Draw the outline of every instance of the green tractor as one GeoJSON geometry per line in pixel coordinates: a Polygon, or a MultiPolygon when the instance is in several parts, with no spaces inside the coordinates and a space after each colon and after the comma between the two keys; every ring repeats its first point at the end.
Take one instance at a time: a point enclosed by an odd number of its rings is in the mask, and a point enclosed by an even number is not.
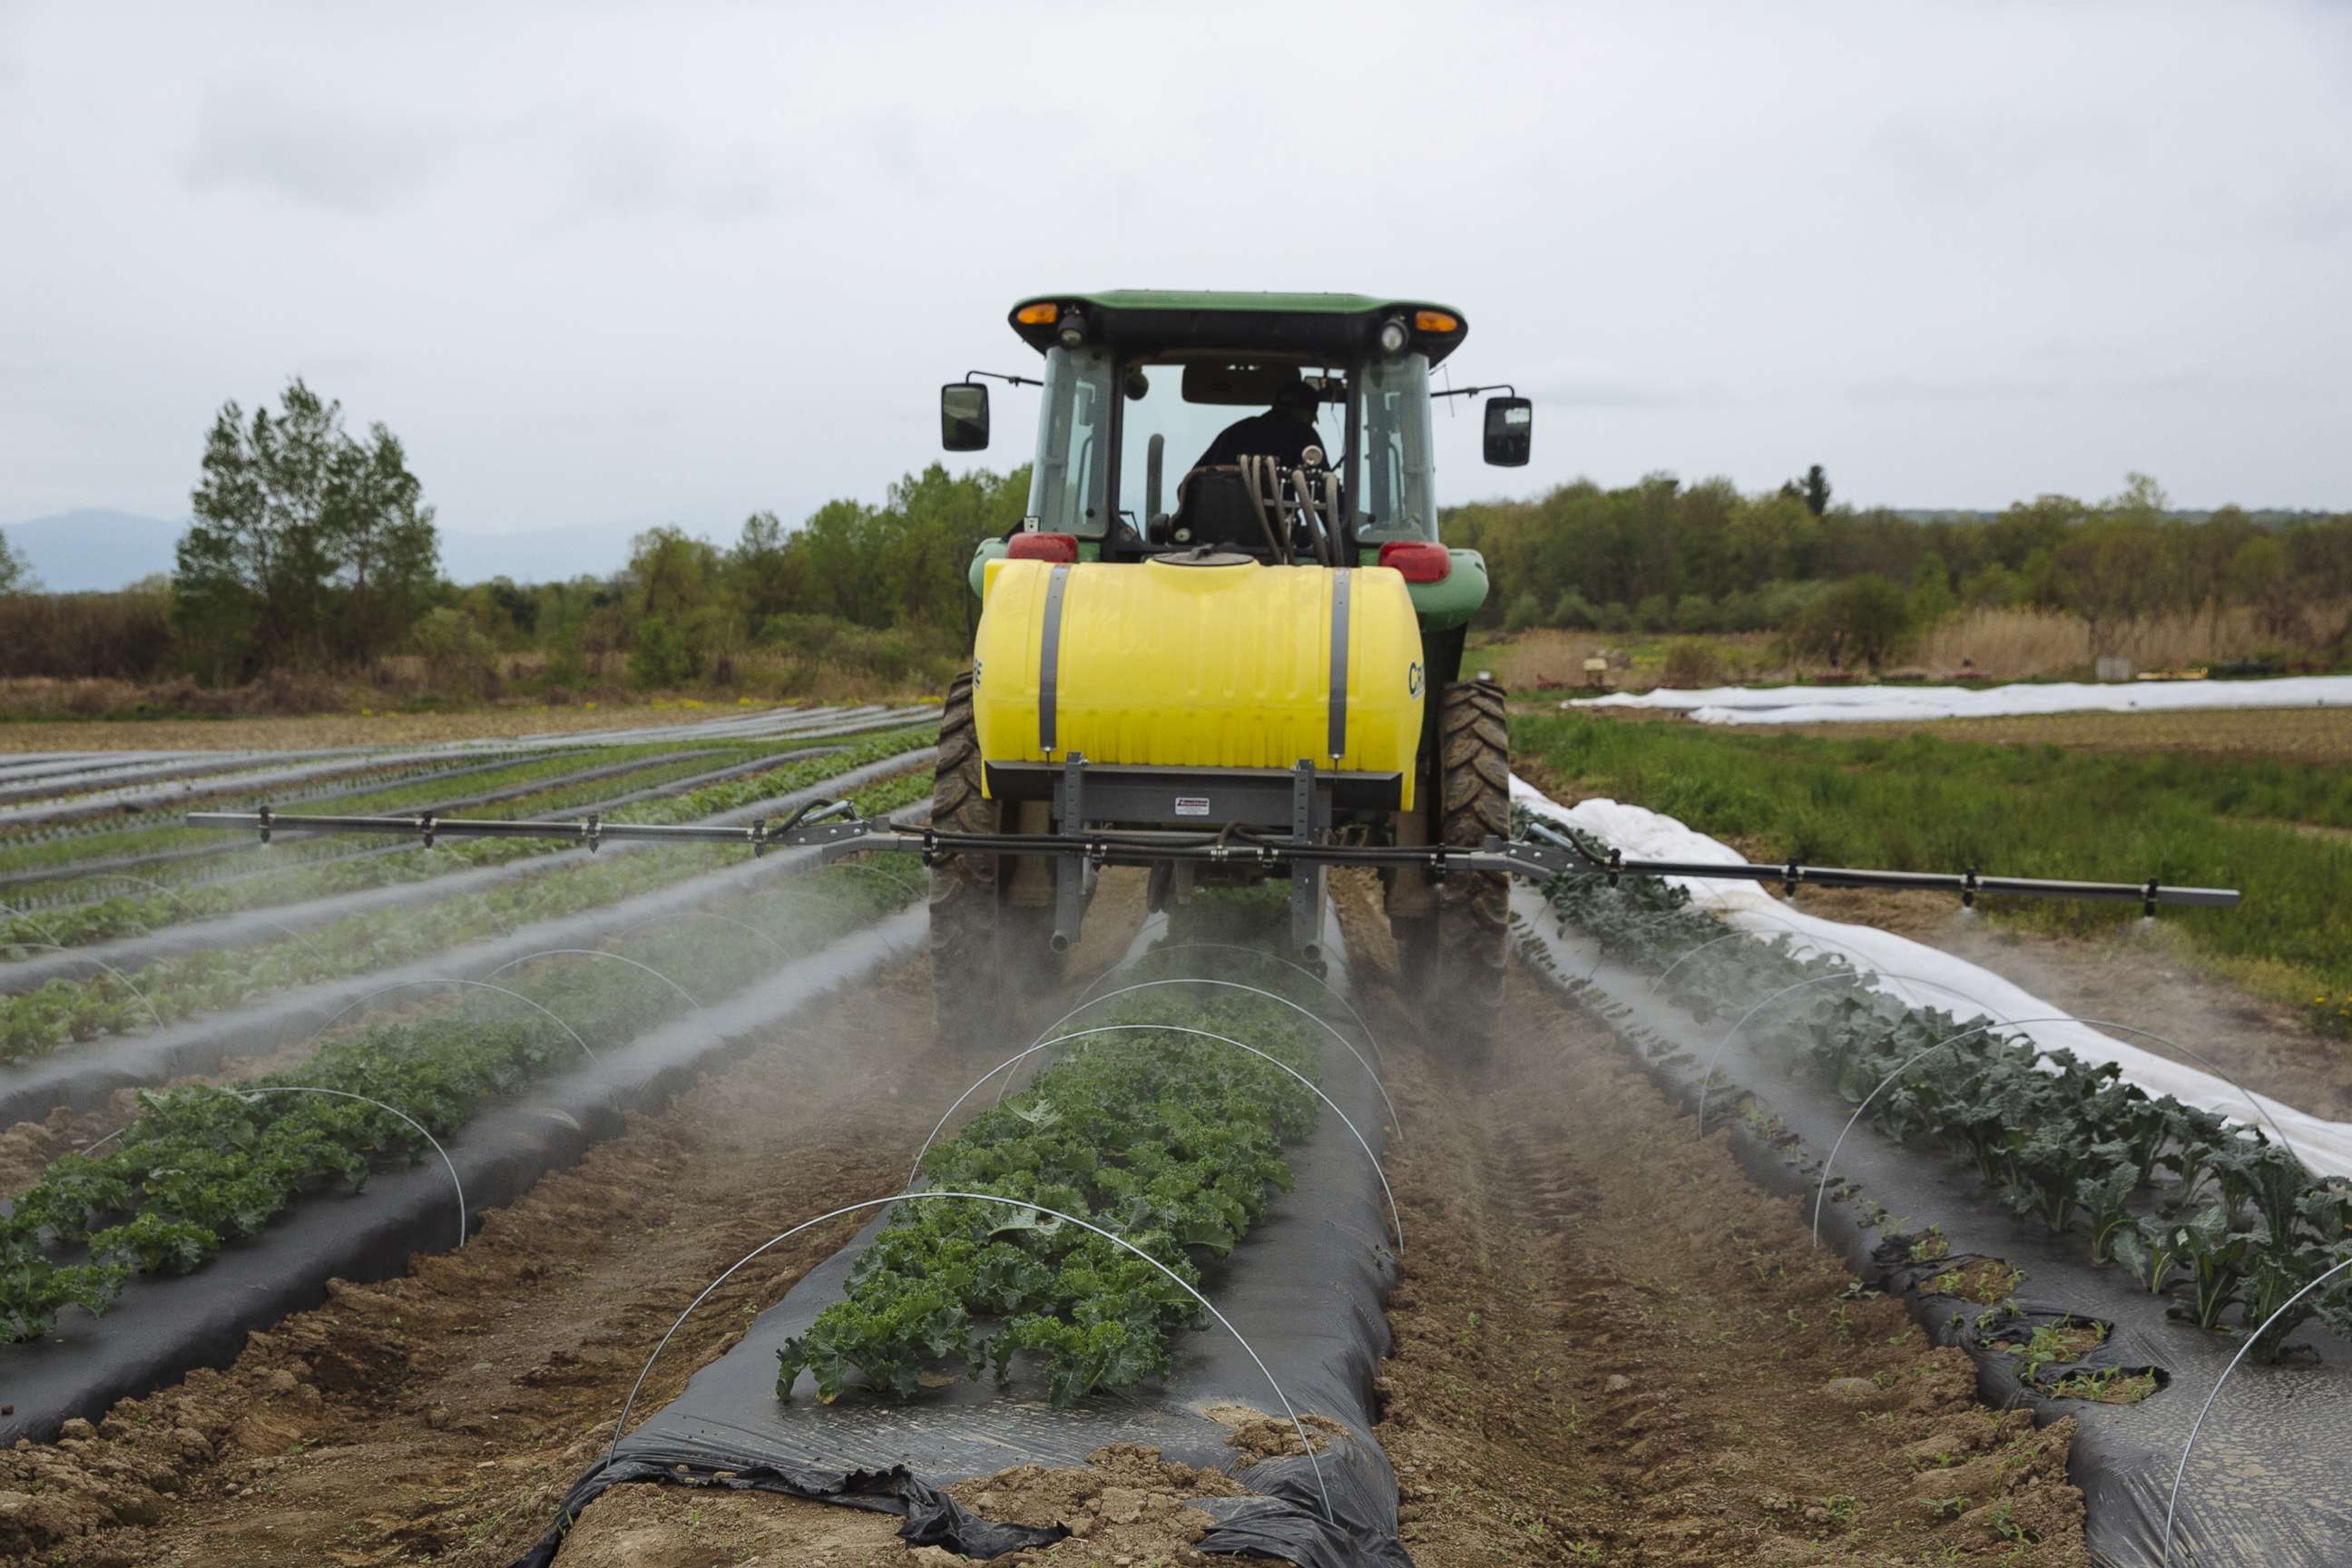
{"type": "MultiPolygon", "coordinates": [[[[1326,865],[1240,851],[1260,834],[1354,847],[1481,847],[1509,833],[1503,690],[1463,670],[1465,631],[1490,591],[1482,557],[1439,542],[1430,422],[1435,398],[1484,396],[1485,459],[1507,467],[1528,462],[1532,408],[1506,386],[1432,390],[1431,373],[1463,343],[1467,322],[1450,306],[1354,295],[1119,291],[1037,296],[1013,307],[1012,327],[1044,360],[1040,377],[973,373],[941,390],[942,444],[960,453],[989,445],[989,378],[1039,389],[1027,515],[1015,531],[980,543],[969,573],[982,606],[971,668],[947,694],[932,826],[944,831],[1056,841],[1053,849],[935,855],[929,912],[941,1025],[967,1031],[1057,973],[1102,864],[1150,865],[1152,906],[1185,898],[1197,881],[1289,878],[1293,946],[1309,963],[1321,954],[1326,865]],[[1190,852],[1216,840],[1236,848],[1221,859],[1190,852]],[[1094,834],[1091,856],[1066,847],[1094,834]]],[[[1381,862],[1387,910],[1407,972],[1444,997],[1448,1034],[1475,1055],[1492,1038],[1506,946],[1506,874],[1449,869],[1444,857],[1381,862]]]]}

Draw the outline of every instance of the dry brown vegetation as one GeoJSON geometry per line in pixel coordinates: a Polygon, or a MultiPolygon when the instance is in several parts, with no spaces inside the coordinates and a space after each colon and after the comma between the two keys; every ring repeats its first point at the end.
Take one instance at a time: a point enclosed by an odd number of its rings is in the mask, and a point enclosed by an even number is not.
{"type": "MultiPolygon", "coordinates": [[[[1819,661],[1796,658],[1782,634],[1764,632],[1690,635],[1530,628],[1480,638],[1469,658],[1516,690],[1586,686],[1585,659],[1596,655],[1610,658],[1610,687],[1626,689],[1816,679],[1830,673],[1819,661]]],[[[1894,679],[1949,679],[1968,665],[1989,679],[2090,679],[2095,668],[2088,623],[2072,614],[2026,608],[1959,610],[1916,637],[1888,668],[1894,679]]],[[[2200,669],[2213,664],[2264,658],[2332,668],[2331,657],[2308,638],[2284,639],[2265,632],[2254,612],[2239,605],[2210,614],[2157,616],[2120,628],[2113,635],[2116,651],[2141,671],[2200,669]]],[[[2312,617],[2336,626],[2352,615],[2339,605],[2312,617]]]]}
{"type": "Polygon", "coordinates": [[[1773,727],[1776,732],[1857,738],[1923,732],[1955,741],[2021,745],[2053,745],[2077,751],[2165,752],[2270,758],[2304,763],[2352,763],[2352,709],[2309,709],[2032,715],[1910,721],[1832,723],[1773,727]]]}
{"type": "MultiPolygon", "coordinates": [[[[1911,662],[1932,671],[1954,670],[1967,658],[1986,674],[2003,679],[2050,677],[2090,670],[2094,661],[2089,624],[2077,615],[2031,609],[1983,609],[1960,612],[1938,623],[1917,642],[1911,662]]],[[[2263,627],[2254,610],[2232,605],[2216,613],[2159,616],[2116,628],[2114,649],[2142,669],[2189,668],[2280,652],[2288,641],[2263,627]]],[[[2342,607],[2314,618],[2342,624],[2342,607]]]]}
{"type": "Polygon", "coordinates": [[[771,703],[712,703],[691,700],[638,699],[614,705],[593,702],[552,707],[538,703],[496,706],[453,712],[334,712],[212,720],[100,721],[0,723],[0,752],[158,750],[299,750],[363,744],[412,744],[453,740],[608,730],[769,709],[771,703]]]}

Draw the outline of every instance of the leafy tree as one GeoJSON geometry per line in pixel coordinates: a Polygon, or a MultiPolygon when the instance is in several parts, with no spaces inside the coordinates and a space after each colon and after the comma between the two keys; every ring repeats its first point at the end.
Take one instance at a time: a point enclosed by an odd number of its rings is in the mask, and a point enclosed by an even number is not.
{"type": "Polygon", "coordinates": [[[438,575],[437,534],[398,440],[379,423],[363,442],[346,434],[340,404],[322,400],[298,377],[288,384],[278,415],[259,407],[248,422],[236,402],[223,405],[208,436],[200,482],[192,495],[194,521],[178,543],[173,623],[191,664],[206,679],[247,679],[263,668],[291,664],[320,665],[370,659],[404,637],[429,600],[438,575]]]}
{"type": "Polygon", "coordinates": [[[691,537],[675,526],[662,525],[638,534],[634,539],[626,574],[633,589],[634,610],[644,617],[681,616],[704,600],[717,573],[718,552],[707,541],[691,537]]]}
{"type": "Polygon", "coordinates": [[[631,679],[639,686],[649,689],[677,686],[699,672],[688,642],[665,616],[655,616],[637,626],[628,655],[628,668],[631,679]]]}
{"type": "Polygon", "coordinates": [[[2167,563],[2160,529],[2133,509],[2086,525],[2058,547],[2054,558],[2066,584],[2063,605],[2085,619],[2095,656],[2116,652],[2126,631],[2168,605],[2167,563]]]}
{"type": "Polygon", "coordinates": [[[1957,605],[1958,601],[1951,587],[1948,569],[1940,554],[1931,552],[1919,561],[1912,574],[1909,594],[1909,617],[1912,623],[1922,627],[1931,626],[1949,614],[1957,605]]]}
{"type": "Polygon", "coordinates": [[[2273,536],[2260,535],[2245,540],[2232,554],[2226,573],[2228,595],[2253,608],[2263,631],[2271,637],[2284,637],[2294,630],[2300,619],[2300,595],[2286,546],[2273,536]]]}
{"type": "Polygon", "coordinates": [[[478,697],[489,695],[497,687],[497,647],[467,614],[454,607],[443,606],[431,610],[419,620],[413,639],[424,659],[428,680],[437,689],[478,697]]]}
{"type": "Polygon", "coordinates": [[[0,533],[0,595],[39,591],[40,584],[23,557],[9,545],[4,533],[0,533]]]}
{"type": "Polygon", "coordinates": [[[2006,607],[2017,602],[2022,591],[2019,574],[1997,561],[1987,563],[1964,579],[1959,591],[1961,599],[1969,605],[1990,608],[2006,607]]]}
{"type": "Polygon", "coordinates": [[[1832,490],[1822,466],[1817,463],[1809,467],[1803,483],[1802,491],[1804,502],[1815,517],[1824,516],[1828,510],[1832,490]]]}
{"type": "Polygon", "coordinates": [[[1898,650],[1910,627],[1910,607],[1902,588],[1877,574],[1864,574],[1830,586],[1816,596],[1800,616],[1791,632],[1791,641],[1800,654],[1825,658],[1833,668],[1843,668],[1847,658],[1866,663],[1875,671],[1898,650]]]}
{"type": "Polygon", "coordinates": [[[800,595],[802,565],[788,545],[782,525],[773,511],[762,510],[746,517],[736,544],[727,556],[726,572],[744,606],[749,626],[755,627],[791,609],[800,595]]]}
{"type": "Polygon", "coordinates": [[[1572,629],[1589,629],[1596,624],[1596,611],[1573,586],[1562,589],[1553,603],[1549,618],[1549,625],[1572,629]]]}

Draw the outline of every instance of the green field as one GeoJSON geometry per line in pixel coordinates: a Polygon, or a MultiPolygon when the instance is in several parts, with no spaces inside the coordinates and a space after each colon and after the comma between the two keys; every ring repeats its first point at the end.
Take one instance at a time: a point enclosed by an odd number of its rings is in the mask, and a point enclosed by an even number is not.
{"type": "MultiPolygon", "coordinates": [[[[1538,711],[1511,718],[1513,751],[1563,783],[1643,805],[1777,860],[2033,876],[2239,887],[2246,897],[2236,910],[2163,910],[2216,965],[2255,990],[2304,1009],[2320,1027],[2352,1035],[2352,775],[2339,766],[2249,757],[2074,752],[2053,745],[2004,745],[1912,734],[1857,738],[1746,732],[1538,711]]],[[[2052,929],[2093,932],[2115,926],[2115,906],[2013,901],[2000,906],[2001,918],[2052,929]]]]}

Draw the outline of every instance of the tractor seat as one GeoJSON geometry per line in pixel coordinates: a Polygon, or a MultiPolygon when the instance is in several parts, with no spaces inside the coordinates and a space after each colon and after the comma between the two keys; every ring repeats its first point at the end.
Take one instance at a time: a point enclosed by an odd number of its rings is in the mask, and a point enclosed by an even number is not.
{"type": "Polygon", "coordinates": [[[1188,473],[1179,486],[1179,507],[1168,524],[1165,541],[1181,545],[1216,545],[1264,555],[1267,547],[1265,531],[1237,466],[1198,467],[1188,473]]]}

